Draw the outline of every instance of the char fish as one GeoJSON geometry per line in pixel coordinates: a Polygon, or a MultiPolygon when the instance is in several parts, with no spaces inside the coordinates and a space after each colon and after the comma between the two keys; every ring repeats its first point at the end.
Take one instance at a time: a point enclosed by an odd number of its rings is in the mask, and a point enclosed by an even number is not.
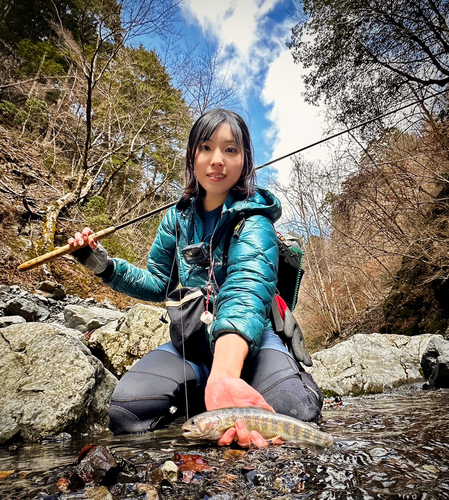
{"type": "Polygon", "coordinates": [[[249,431],[256,430],[266,439],[278,437],[285,441],[308,445],[314,445],[324,447],[331,446],[334,441],[331,435],[321,431],[312,424],[285,415],[254,407],[234,407],[210,411],[199,414],[186,421],[182,426],[184,438],[193,439],[217,440],[224,434],[227,429],[234,426],[237,419],[242,419],[249,431]]]}

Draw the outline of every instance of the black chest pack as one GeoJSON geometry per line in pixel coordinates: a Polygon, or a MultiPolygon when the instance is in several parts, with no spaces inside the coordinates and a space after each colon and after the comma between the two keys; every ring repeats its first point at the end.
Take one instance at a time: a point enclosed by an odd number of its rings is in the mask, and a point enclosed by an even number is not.
{"type": "MultiPolygon", "coordinates": [[[[280,338],[297,361],[307,366],[312,366],[312,361],[306,349],[302,332],[292,313],[297,303],[299,289],[304,272],[302,268],[303,253],[298,237],[276,231],[279,254],[278,269],[278,279],[276,293],[272,300],[271,313],[271,319],[274,331],[280,338]]],[[[233,223],[227,235],[223,257],[223,264],[227,263],[229,249],[232,239],[238,239],[244,227],[247,217],[241,213],[233,223]]]]}

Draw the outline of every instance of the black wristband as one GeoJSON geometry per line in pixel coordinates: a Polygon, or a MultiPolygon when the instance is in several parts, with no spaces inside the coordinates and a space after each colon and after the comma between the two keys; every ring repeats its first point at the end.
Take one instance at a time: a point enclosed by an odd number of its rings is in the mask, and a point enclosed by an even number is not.
{"type": "Polygon", "coordinates": [[[108,258],[108,263],[106,269],[102,272],[98,274],[95,274],[95,276],[99,277],[105,281],[110,281],[110,277],[111,278],[114,271],[114,264],[112,260],[108,258]]]}
{"type": "Polygon", "coordinates": [[[84,264],[90,255],[91,255],[92,251],[91,247],[87,245],[71,253],[71,255],[75,258],[82,264],[84,264]]]}

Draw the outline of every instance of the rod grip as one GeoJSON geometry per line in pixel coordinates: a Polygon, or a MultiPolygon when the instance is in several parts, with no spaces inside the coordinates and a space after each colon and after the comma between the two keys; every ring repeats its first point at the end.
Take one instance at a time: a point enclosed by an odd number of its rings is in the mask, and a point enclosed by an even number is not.
{"type": "Polygon", "coordinates": [[[54,260],[60,256],[72,253],[73,252],[88,245],[89,241],[93,240],[98,241],[115,232],[116,228],[112,226],[97,232],[90,235],[88,240],[81,246],[76,243],[73,246],[68,244],[45,254],[30,260],[18,266],[18,271],[27,271],[35,268],[46,263],[54,260]]]}

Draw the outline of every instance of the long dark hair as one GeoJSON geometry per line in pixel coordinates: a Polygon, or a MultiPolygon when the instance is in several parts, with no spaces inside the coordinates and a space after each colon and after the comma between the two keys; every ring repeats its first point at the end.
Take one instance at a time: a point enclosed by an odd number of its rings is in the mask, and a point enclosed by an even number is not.
{"type": "Polygon", "coordinates": [[[245,198],[254,193],[255,187],[255,172],[253,148],[250,134],[247,126],[243,118],[233,111],[217,108],[204,113],[195,123],[192,128],[190,133],[187,147],[186,162],[186,184],[183,197],[188,199],[197,196],[205,196],[205,191],[201,185],[197,181],[194,170],[194,161],[199,144],[204,141],[209,140],[219,125],[228,122],[237,145],[243,150],[244,158],[244,163],[241,175],[238,181],[234,186],[231,191],[235,192],[239,197],[245,198]]]}

